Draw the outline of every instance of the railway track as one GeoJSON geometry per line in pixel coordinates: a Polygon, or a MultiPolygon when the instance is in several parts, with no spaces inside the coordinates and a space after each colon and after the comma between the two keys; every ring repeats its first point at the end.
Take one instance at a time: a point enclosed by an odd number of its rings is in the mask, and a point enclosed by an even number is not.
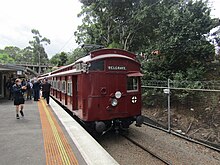
{"type": "Polygon", "coordinates": [[[159,160],[163,163],[167,165],[172,165],[172,163],[163,158],[157,154],[149,150],[149,149],[135,141],[129,137],[125,135],[121,134],[121,136],[125,138],[136,146],[140,148],[151,155],[159,160]]]}
{"type": "MultiPolygon", "coordinates": [[[[116,162],[117,161],[121,164],[138,164],[147,164],[154,164],[156,165],[161,164],[165,164],[169,165],[171,164],[175,164],[178,162],[183,162],[187,161],[183,158],[187,157],[188,164],[190,164],[190,160],[194,160],[192,157],[187,155],[188,151],[184,152],[177,152],[180,150],[175,150],[175,147],[173,147],[169,145],[169,149],[167,145],[165,145],[169,142],[157,141],[159,142],[153,140],[154,138],[158,136],[158,135],[153,133],[153,135],[152,136],[148,136],[148,142],[149,140],[152,142],[148,143],[145,140],[146,132],[147,132],[149,133],[149,130],[147,131],[145,129],[145,127],[142,127],[145,132],[141,133],[143,131],[134,131],[130,130],[129,135],[125,134],[117,136],[110,134],[103,137],[101,137],[101,142],[99,138],[98,141],[110,154],[115,158],[116,162]],[[167,147],[167,151],[171,154],[164,153],[163,147],[167,147]],[[153,143],[154,144],[155,141],[155,145],[150,145],[153,143]],[[133,135],[138,135],[139,136],[135,136],[133,135]],[[162,144],[162,147],[159,146],[162,144]],[[159,155],[163,155],[163,157],[161,156],[159,155]],[[174,155],[172,156],[169,155],[174,155]]],[[[217,154],[213,153],[212,152],[213,157],[207,157],[203,159],[203,157],[199,158],[199,159],[195,161],[200,162],[207,162],[203,164],[206,164],[210,161],[209,158],[213,160],[210,160],[215,163],[215,162],[219,161],[218,156],[217,154]],[[203,161],[200,161],[200,159],[203,161]]],[[[190,148],[185,147],[187,148],[184,150],[189,150],[190,148]]],[[[73,117],[70,111],[69,114],[73,117]]],[[[68,112],[66,108],[64,108],[67,112],[68,112]]],[[[182,145],[183,148],[184,147],[186,145],[182,145]]],[[[155,123],[151,123],[152,125],[155,123]]],[[[161,125],[157,126],[161,127],[161,125]]],[[[135,130],[135,126],[133,130],[135,130]]],[[[172,141],[173,143],[173,139],[172,137],[172,141]]],[[[191,151],[193,153],[194,153],[194,149],[193,152],[191,151]]],[[[152,129],[155,130],[157,129],[152,129]]],[[[168,131],[163,131],[166,132],[168,131]]]]}
{"type": "Polygon", "coordinates": [[[142,117],[144,117],[144,121],[143,125],[149,126],[156,129],[161,130],[165,132],[170,133],[173,135],[177,136],[181,138],[194,143],[199,144],[208,148],[212,149],[212,150],[220,152],[220,146],[213,143],[201,140],[194,138],[194,139],[180,133],[178,133],[171,129],[170,132],[166,129],[168,128],[160,124],[145,116],[142,117]]]}

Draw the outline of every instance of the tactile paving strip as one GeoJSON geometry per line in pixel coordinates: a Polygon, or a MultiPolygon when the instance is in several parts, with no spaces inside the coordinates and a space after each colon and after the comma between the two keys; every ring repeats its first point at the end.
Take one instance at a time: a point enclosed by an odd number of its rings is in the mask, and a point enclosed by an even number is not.
{"type": "Polygon", "coordinates": [[[51,108],[45,105],[45,102],[42,100],[38,102],[38,104],[40,115],[44,140],[44,145],[46,157],[46,164],[49,165],[78,165],[78,162],[61,128],[56,120],[56,119],[51,111],[51,108]]]}

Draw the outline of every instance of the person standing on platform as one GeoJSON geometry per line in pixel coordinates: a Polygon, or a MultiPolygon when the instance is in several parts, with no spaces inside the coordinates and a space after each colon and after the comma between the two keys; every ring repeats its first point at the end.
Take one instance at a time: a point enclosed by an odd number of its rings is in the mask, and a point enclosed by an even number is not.
{"type": "Polygon", "coordinates": [[[29,79],[27,82],[26,88],[27,86],[27,101],[28,99],[32,100],[32,89],[33,85],[30,81],[29,79]]]}
{"type": "Polygon", "coordinates": [[[41,87],[40,81],[35,81],[33,85],[34,97],[34,101],[39,101],[40,95],[40,85],[41,87]]]}
{"type": "Polygon", "coordinates": [[[13,100],[13,88],[14,82],[12,78],[11,80],[9,79],[6,84],[6,88],[8,89],[9,93],[8,101],[9,100],[13,100]]]}
{"type": "Polygon", "coordinates": [[[45,92],[45,87],[46,79],[44,79],[42,83],[42,96],[45,100],[46,99],[45,92]]]}
{"type": "Polygon", "coordinates": [[[20,113],[22,117],[24,116],[23,109],[24,109],[24,105],[23,105],[25,101],[24,98],[24,93],[26,89],[26,86],[22,86],[21,84],[21,80],[20,79],[16,79],[15,82],[15,84],[13,86],[14,102],[15,107],[16,105],[16,117],[17,119],[21,118],[19,116],[19,110],[20,108],[20,113]]]}
{"type": "Polygon", "coordinates": [[[50,93],[51,84],[49,83],[47,79],[45,79],[45,83],[42,85],[44,85],[43,89],[44,87],[44,95],[46,99],[48,105],[49,105],[50,93]]]}

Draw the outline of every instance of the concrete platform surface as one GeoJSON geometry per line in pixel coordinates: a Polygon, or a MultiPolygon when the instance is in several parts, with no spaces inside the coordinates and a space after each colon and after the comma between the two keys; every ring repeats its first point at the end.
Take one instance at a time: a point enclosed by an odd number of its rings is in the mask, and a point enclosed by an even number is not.
{"type": "Polygon", "coordinates": [[[36,102],[30,100],[25,102],[24,109],[24,117],[16,120],[15,106],[13,105],[13,101],[4,100],[0,100],[0,114],[1,118],[0,123],[0,165],[55,165],[53,164],[60,165],[64,164],[67,165],[87,165],[85,164],[94,165],[119,165],[100,145],[71,117],[52,99],[51,100],[50,105],[46,105],[45,100],[41,99],[40,101],[36,102]]]}
{"type": "Polygon", "coordinates": [[[25,117],[21,119],[15,119],[15,106],[13,105],[13,101],[6,101],[0,100],[0,117],[1,115],[0,124],[0,164],[3,165],[43,165],[46,163],[45,156],[43,139],[40,118],[37,103],[30,101],[26,101],[24,111],[25,117]]]}

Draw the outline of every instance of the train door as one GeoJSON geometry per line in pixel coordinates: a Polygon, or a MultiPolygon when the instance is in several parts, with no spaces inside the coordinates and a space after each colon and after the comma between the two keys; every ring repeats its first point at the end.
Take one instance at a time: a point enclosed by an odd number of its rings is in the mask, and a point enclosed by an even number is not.
{"type": "Polygon", "coordinates": [[[78,110],[78,87],[77,80],[77,76],[73,76],[72,79],[72,87],[73,91],[72,95],[73,99],[73,110],[78,110]]]}
{"type": "Polygon", "coordinates": [[[68,76],[67,83],[67,105],[68,109],[73,110],[73,105],[72,92],[73,92],[72,87],[73,86],[72,83],[72,76],[68,76]]]}
{"type": "Polygon", "coordinates": [[[65,76],[65,105],[69,104],[68,103],[68,99],[67,90],[67,86],[68,78],[69,77],[65,76]]]}
{"type": "Polygon", "coordinates": [[[62,102],[62,77],[59,77],[59,101],[62,102]]]}
{"type": "Polygon", "coordinates": [[[57,100],[58,96],[58,78],[56,76],[55,81],[55,97],[57,100]]]}

